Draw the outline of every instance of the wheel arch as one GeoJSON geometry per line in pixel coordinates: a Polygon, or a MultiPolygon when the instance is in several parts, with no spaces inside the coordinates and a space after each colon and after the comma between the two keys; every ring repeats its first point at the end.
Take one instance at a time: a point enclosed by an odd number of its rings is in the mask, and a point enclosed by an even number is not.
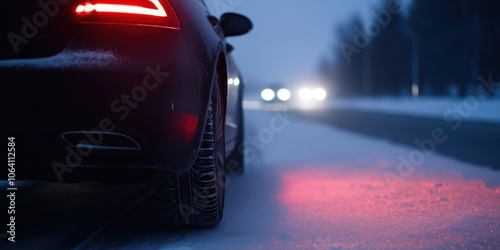
{"type": "MultiPolygon", "coordinates": [[[[228,91],[227,87],[228,77],[227,60],[225,54],[221,51],[218,56],[216,67],[214,75],[214,81],[217,73],[221,79],[221,82],[219,88],[221,96],[225,98],[222,99],[223,103],[223,107],[227,107],[227,91],[228,91]]],[[[215,80],[213,84],[216,84],[215,80]]],[[[226,112],[226,110],[223,111],[226,112]]]]}

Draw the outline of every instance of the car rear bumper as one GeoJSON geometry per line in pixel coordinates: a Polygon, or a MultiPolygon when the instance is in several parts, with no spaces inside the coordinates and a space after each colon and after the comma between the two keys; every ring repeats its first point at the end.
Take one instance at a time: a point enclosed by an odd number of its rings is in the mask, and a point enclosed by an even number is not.
{"type": "MultiPolygon", "coordinates": [[[[179,31],[153,27],[137,27],[126,25],[102,25],[82,24],[70,45],[61,53],[48,58],[0,61],[0,69],[2,109],[2,130],[6,135],[19,137],[18,144],[25,157],[34,157],[73,168],[96,167],[160,168],[178,172],[186,171],[192,164],[198,147],[212,81],[211,77],[199,62],[179,31]]],[[[53,166],[43,166],[42,170],[52,170],[53,166]]],[[[27,173],[38,172],[31,168],[27,173]]]]}

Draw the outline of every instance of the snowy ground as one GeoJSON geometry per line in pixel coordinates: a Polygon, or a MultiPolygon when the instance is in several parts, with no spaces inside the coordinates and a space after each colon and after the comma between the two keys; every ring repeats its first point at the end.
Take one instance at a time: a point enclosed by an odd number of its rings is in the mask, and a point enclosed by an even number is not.
{"type": "MultiPolygon", "coordinates": [[[[371,139],[313,123],[293,119],[283,132],[275,135],[275,139],[261,152],[261,157],[250,166],[250,171],[269,171],[275,173],[279,184],[276,191],[277,205],[283,210],[273,220],[268,241],[262,244],[264,249],[308,249],[351,248],[416,248],[445,247],[465,245],[473,246],[473,242],[499,244],[500,227],[500,173],[491,170],[481,169],[437,155],[427,157],[424,164],[411,171],[407,169],[398,170],[400,156],[407,157],[415,150],[379,140],[371,139]]],[[[265,122],[253,127],[254,136],[263,135],[267,125],[265,121],[271,121],[272,116],[249,112],[249,120],[265,122]]],[[[258,217],[248,221],[259,221],[258,217]]],[[[244,195],[235,199],[245,199],[244,195]]],[[[254,209],[259,210],[257,203],[254,209]]]]}
{"type": "Polygon", "coordinates": [[[148,202],[140,204],[103,230],[87,244],[80,248],[161,249],[187,250],[196,249],[210,250],[233,249],[359,249],[474,248],[485,247],[500,248],[500,173],[453,160],[436,154],[427,156],[424,163],[413,169],[401,167],[400,157],[408,157],[414,149],[346,132],[327,126],[305,121],[284,113],[248,110],[246,114],[247,124],[247,139],[255,142],[249,148],[247,169],[244,175],[228,178],[224,220],[215,228],[196,230],[183,229],[166,231],[155,225],[148,202]]]}
{"type": "Polygon", "coordinates": [[[403,114],[416,116],[431,117],[441,119],[449,112],[453,112],[456,110],[462,110],[468,120],[477,121],[483,121],[500,122],[500,98],[493,98],[488,100],[480,101],[472,97],[462,99],[456,98],[424,98],[360,98],[335,100],[330,103],[330,108],[339,108],[381,112],[395,114],[403,114]]]}

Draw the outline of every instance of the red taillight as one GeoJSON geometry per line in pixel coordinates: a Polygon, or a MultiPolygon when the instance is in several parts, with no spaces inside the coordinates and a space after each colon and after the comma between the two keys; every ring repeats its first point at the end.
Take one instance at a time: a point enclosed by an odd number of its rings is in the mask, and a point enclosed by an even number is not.
{"type": "Polygon", "coordinates": [[[84,5],[79,5],[76,10],[77,13],[93,13],[91,12],[101,13],[130,14],[145,15],[161,17],[167,17],[165,10],[158,0],[150,0],[154,5],[155,8],[149,8],[141,6],[122,4],[97,3],[94,4],[88,3],[84,5]]]}
{"type": "Polygon", "coordinates": [[[179,28],[179,22],[175,13],[166,0],[91,0],[78,5],[75,11],[77,14],[84,15],[83,20],[85,22],[97,22],[120,23],[161,26],[172,28],[179,28]]]}

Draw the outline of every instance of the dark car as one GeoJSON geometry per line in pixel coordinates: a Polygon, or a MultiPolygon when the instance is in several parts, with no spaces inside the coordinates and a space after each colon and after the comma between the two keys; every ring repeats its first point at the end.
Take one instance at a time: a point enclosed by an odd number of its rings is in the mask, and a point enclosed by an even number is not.
{"type": "Polygon", "coordinates": [[[226,158],[231,160],[231,172],[242,173],[243,163],[242,149],[237,146],[243,144],[242,79],[226,47],[225,37],[246,34],[253,26],[246,17],[233,13],[226,13],[219,19],[209,13],[202,0],[40,0],[6,1],[0,10],[0,65],[1,133],[15,143],[15,178],[69,182],[92,181],[113,182],[126,175],[139,179],[144,175],[154,182],[157,201],[162,218],[167,224],[214,225],[219,223],[222,217],[224,198],[226,158]],[[229,78],[238,78],[239,84],[228,84],[229,78]]]}

